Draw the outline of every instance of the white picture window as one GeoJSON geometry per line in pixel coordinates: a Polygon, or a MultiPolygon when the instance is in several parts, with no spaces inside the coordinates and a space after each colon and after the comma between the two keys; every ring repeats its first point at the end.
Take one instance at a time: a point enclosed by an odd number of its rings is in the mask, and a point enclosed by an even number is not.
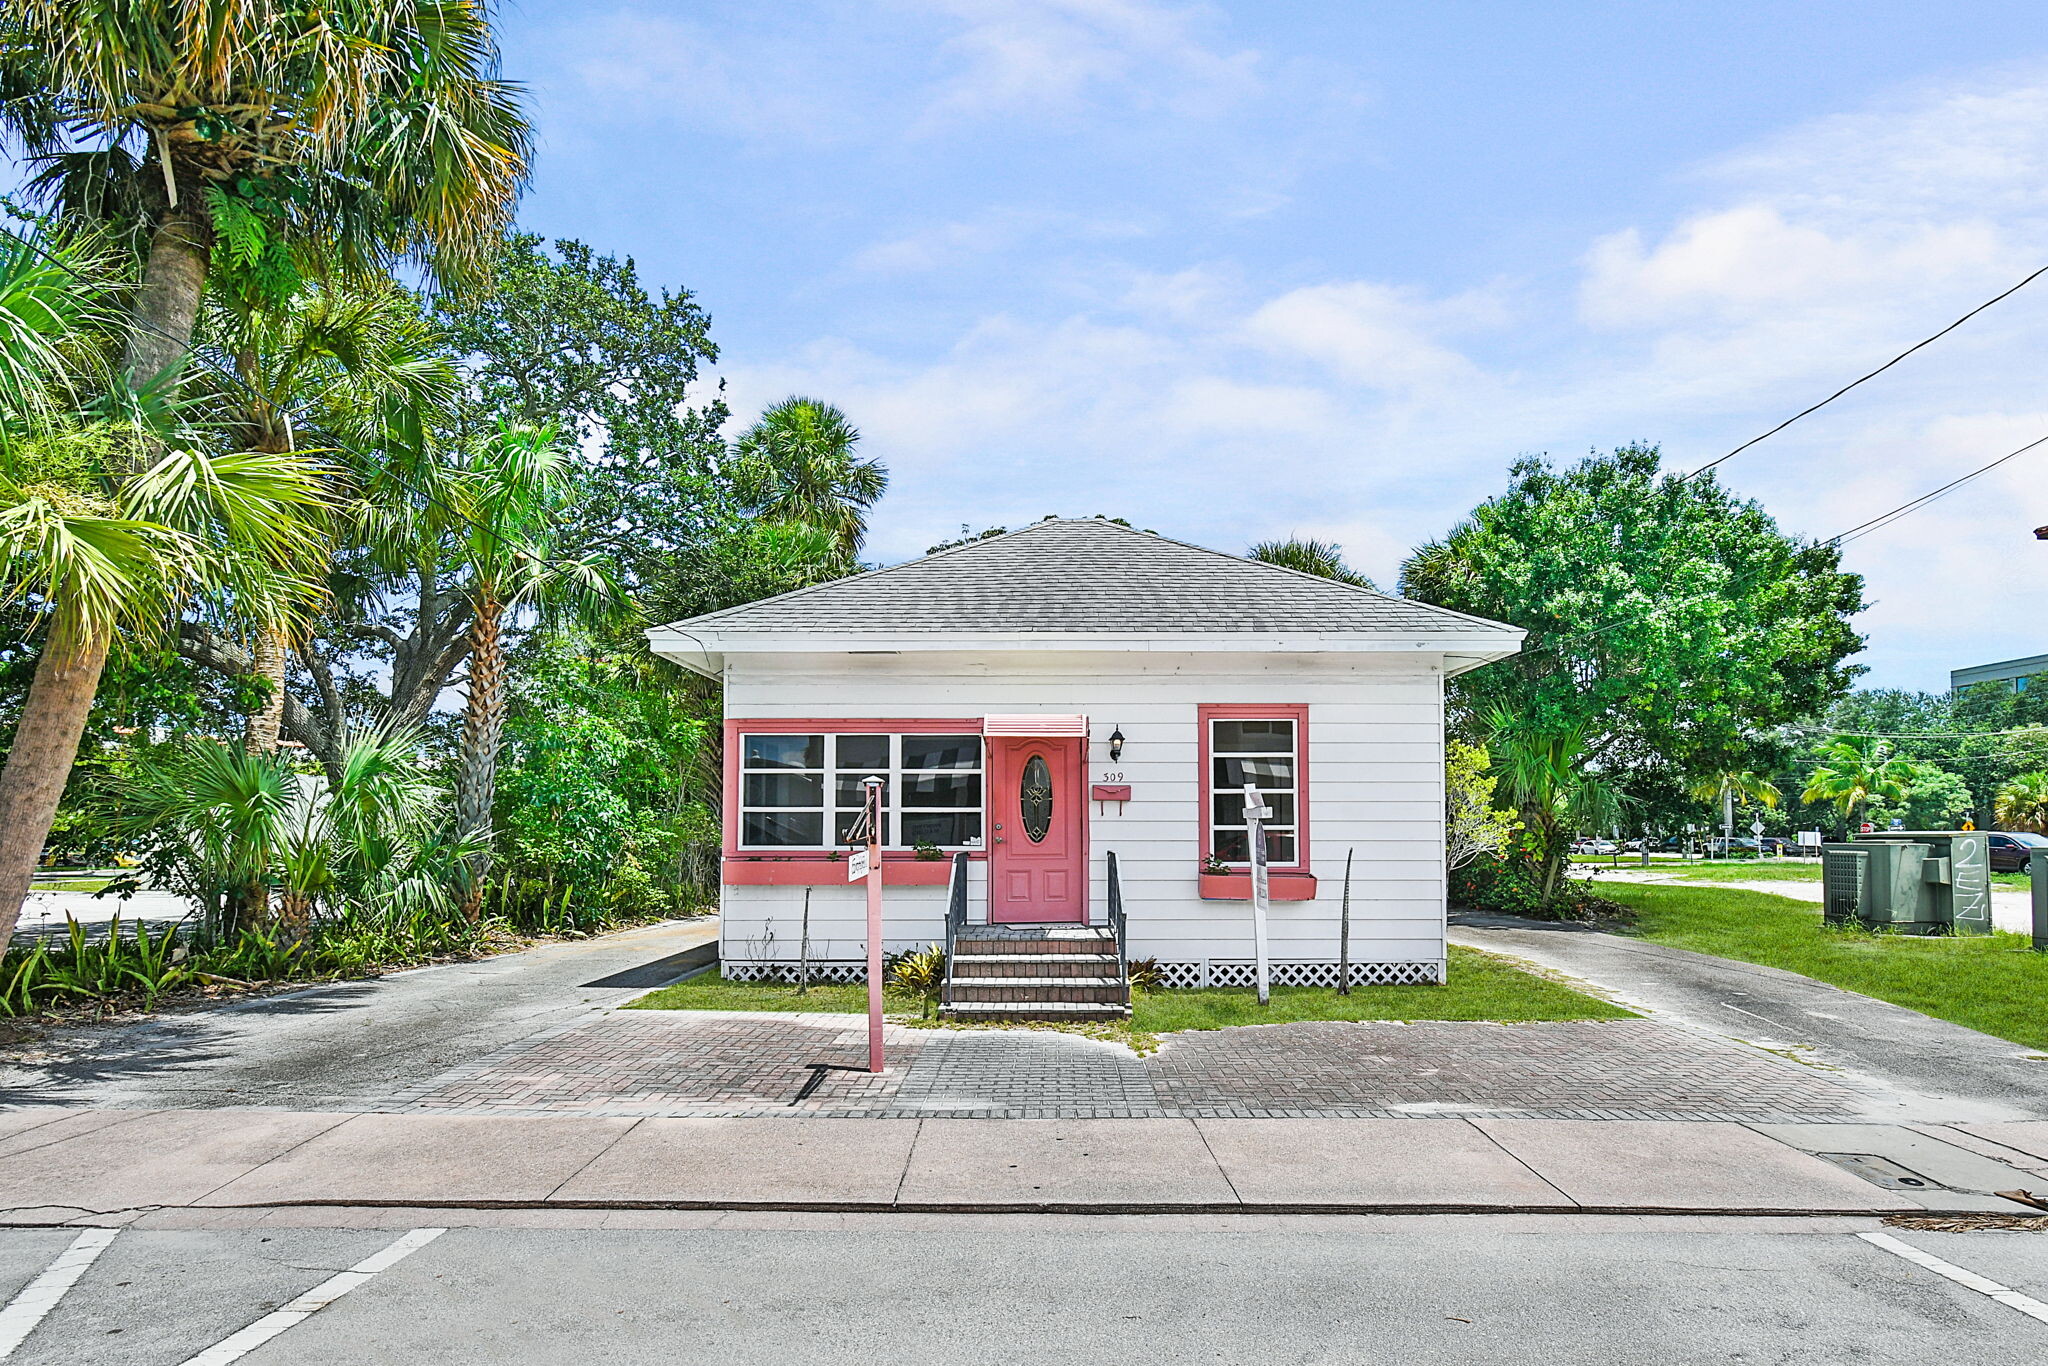
{"type": "Polygon", "coordinates": [[[1209,784],[1210,852],[1223,863],[1249,866],[1250,852],[1243,787],[1246,782],[1254,783],[1271,814],[1266,820],[1269,865],[1290,866],[1297,864],[1300,753],[1298,721],[1290,717],[1213,719],[1209,719],[1209,784]]]}
{"type": "Polygon", "coordinates": [[[740,734],[739,848],[746,849],[823,849],[843,847],[853,834],[864,802],[863,780],[871,775],[885,778],[885,845],[894,849],[928,845],[949,849],[979,849],[982,839],[983,738],[977,734],[877,733],[855,734],[740,734]]]}

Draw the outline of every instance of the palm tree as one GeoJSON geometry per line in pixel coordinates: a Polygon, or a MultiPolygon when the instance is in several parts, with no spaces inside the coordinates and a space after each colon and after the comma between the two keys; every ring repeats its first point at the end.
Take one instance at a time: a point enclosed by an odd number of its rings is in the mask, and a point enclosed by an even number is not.
{"type": "Polygon", "coordinates": [[[1725,770],[1711,774],[1695,783],[1689,789],[1690,795],[1712,803],[1721,809],[1724,828],[1724,837],[1732,837],[1733,812],[1738,802],[1752,802],[1767,809],[1776,809],[1780,803],[1782,793],[1769,779],[1751,770],[1725,770]]]}
{"type": "Polygon", "coordinates": [[[2048,772],[2035,771],[2017,775],[2000,788],[1994,797],[1994,817],[2003,828],[2048,832],[2048,772]]]}
{"type": "Polygon", "coordinates": [[[1875,801],[1896,802],[1904,800],[1910,788],[1915,767],[1912,761],[1893,755],[1890,746],[1882,741],[1859,737],[1837,738],[1820,750],[1821,764],[1814,769],[1802,794],[1802,802],[1834,804],[1847,819],[1857,807],[1875,801]]]}
{"type": "MultiPolygon", "coordinates": [[[[454,282],[474,275],[502,233],[527,166],[530,136],[514,87],[497,78],[495,43],[483,10],[470,0],[14,0],[0,17],[0,141],[28,154],[38,168],[30,186],[69,218],[125,230],[143,264],[122,343],[121,375],[130,389],[153,390],[174,384],[190,345],[217,246],[240,293],[282,298],[306,271],[357,271],[410,258],[454,282]]],[[[55,811],[112,641],[108,627],[77,612],[37,664],[54,672],[49,686],[30,689],[0,781],[0,920],[12,924],[55,811]]],[[[109,477],[117,481],[146,464],[153,448],[141,442],[109,477]]]]}
{"type": "Polygon", "coordinates": [[[529,159],[530,134],[514,86],[498,78],[495,41],[482,5],[464,0],[14,0],[0,27],[0,135],[37,163],[33,187],[68,215],[113,222],[132,234],[144,263],[123,369],[139,388],[176,371],[189,345],[218,242],[241,283],[277,298],[305,270],[354,270],[411,257],[456,280],[474,274],[503,232],[529,159]]]}
{"type": "Polygon", "coordinates": [[[455,827],[459,836],[475,844],[462,910],[472,923],[479,917],[489,865],[488,843],[506,706],[503,634],[507,618],[528,604],[543,608],[615,604],[620,596],[607,567],[595,558],[568,560],[557,557],[551,534],[568,498],[567,459],[553,430],[508,425],[475,447],[467,464],[450,475],[451,531],[468,574],[471,616],[470,653],[455,791],[455,827]]]}
{"type": "Polygon", "coordinates": [[[1574,831],[1612,829],[1619,824],[1627,800],[1607,779],[1589,770],[1585,731],[1574,727],[1538,727],[1502,708],[1490,715],[1488,750],[1498,780],[1494,795],[1515,807],[1521,827],[1534,838],[1539,866],[1539,894],[1546,906],[1555,899],[1574,831]]]}
{"type": "Polygon", "coordinates": [[[1268,540],[1251,546],[1248,557],[1254,560],[1364,588],[1374,588],[1370,579],[1349,568],[1343,559],[1341,547],[1333,542],[1297,537],[1284,540],[1268,540]]]}
{"type": "MultiPolygon", "coordinates": [[[[247,449],[288,454],[308,443],[348,460],[356,448],[376,447],[383,459],[403,459],[454,401],[456,368],[412,296],[387,279],[373,279],[305,288],[280,306],[216,293],[201,323],[206,347],[219,351],[222,365],[200,377],[201,390],[225,419],[228,438],[247,449]]],[[[263,705],[247,719],[244,744],[254,753],[276,750],[284,707],[285,664],[293,640],[278,631],[258,630],[251,647],[252,672],[268,686],[263,705]]]]}
{"type": "Polygon", "coordinates": [[[854,456],[860,435],[838,408],[811,398],[793,396],[769,407],[733,444],[734,463],[741,494],[766,520],[805,523],[831,535],[845,559],[853,559],[865,534],[867,512],[888,487],[888,471],[881,461],[854,456]]]}

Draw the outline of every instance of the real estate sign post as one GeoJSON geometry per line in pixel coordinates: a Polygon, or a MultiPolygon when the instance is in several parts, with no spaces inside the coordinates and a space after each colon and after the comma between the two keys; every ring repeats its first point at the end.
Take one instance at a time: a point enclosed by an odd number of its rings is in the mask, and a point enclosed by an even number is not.
{"type": "Polygon", "coordinates": [[[883,778],[871,775],[863,780],[866,796],[865,818],[867,842],[863,854],[866,865],[867,957],[867,984],[869,1051],[869,1072],[879,1075],[884,1069],[883,1014],[884,987],[883,973],[882,859],[881,854],[883,810],[882,806],[883,778]]]}
{"type": "Polygon", "coordinates": [[[1271,814],[1255,784],[1248,782],[1244,786],[1245,809],[1251,868],[1251,883],[1256,960],[1257,998],[1261,1005],[1269,1004],[1270,996],[1270,974],[1267,929],[1267,911],[1269,888],[1267,841],[1262,821],[1271,814]]]}

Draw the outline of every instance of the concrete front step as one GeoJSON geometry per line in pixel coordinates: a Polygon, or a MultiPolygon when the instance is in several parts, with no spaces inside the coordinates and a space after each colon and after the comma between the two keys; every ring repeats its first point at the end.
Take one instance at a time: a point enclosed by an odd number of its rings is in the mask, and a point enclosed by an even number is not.
{"type": "Polygon", "coordinates": [[[1061,975],[1057,976],[959,976],[954,979],[955,986],[1049,989],[1092,988],[1123,988],[1124,979],[1115,975],[1061,975]]]}
{"type": "Polygon", "coordinates": [[[1047,984],[1070,983],[1081,979],[1104,978],[1119,982],[1123,980],[1115,958],[1096,958],[1083,962],[1043,962],[1035,958],[1012,957],[954,963],[954,981],[985,981],[996,978],[1018,978],[1047,984]]]}
{"type": "Polygon", "coordinates": [[[990,987],[968,982],[955,982],[950,998],[956,1004],[998,1004],[1021,1009],[1031,1008],[1041,1004],[1090,1004],[1106,1006],[1122,1006],[1125,1002],[1123,988],[1116,984],[1100,987],[1066,988],[1035,984],[1019,987],[990,987]]]}
{"type": "Polygon", "coordinates": [[[1107,953],[1037,953],[1026,955],[1011,953],[980,953],[956,952],[954,962],[961,965],[978,964],[993,964],[1011,967],[1065,964],[1114,964],[1117,955],[1112,951],[1107,953]],[[1028,964],[1019,964],[1019,958],[1028,958],[1028,964]]]}
{"type": "Polygon", "coordinates": [[[1101,1002],[1038,1001],[1034,1002],[988,1002],[956,1001],[940,1010],[942,1014],[957,1018],[1000,1018],[1023,1019],[1046,1018],[1093,1018],[1114,1019],[1127,1018],[1131,1012],[1128,1006],[1101,1002]]]}

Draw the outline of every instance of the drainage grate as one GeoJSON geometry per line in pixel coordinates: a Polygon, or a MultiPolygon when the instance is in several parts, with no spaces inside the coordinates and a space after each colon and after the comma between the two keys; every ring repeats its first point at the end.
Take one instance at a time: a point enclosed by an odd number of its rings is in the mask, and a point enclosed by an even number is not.
{"type": "Polygon", "coordinates": [[[1872,1183],[1888,1189],[1923,1189],[1940,1188],[1941,1183],[1920,1175],[1889,1159],[1874,1155],[1846,1153],[1817,1153],[1813,1155],[1837,1165],[1872,1183]]]}

